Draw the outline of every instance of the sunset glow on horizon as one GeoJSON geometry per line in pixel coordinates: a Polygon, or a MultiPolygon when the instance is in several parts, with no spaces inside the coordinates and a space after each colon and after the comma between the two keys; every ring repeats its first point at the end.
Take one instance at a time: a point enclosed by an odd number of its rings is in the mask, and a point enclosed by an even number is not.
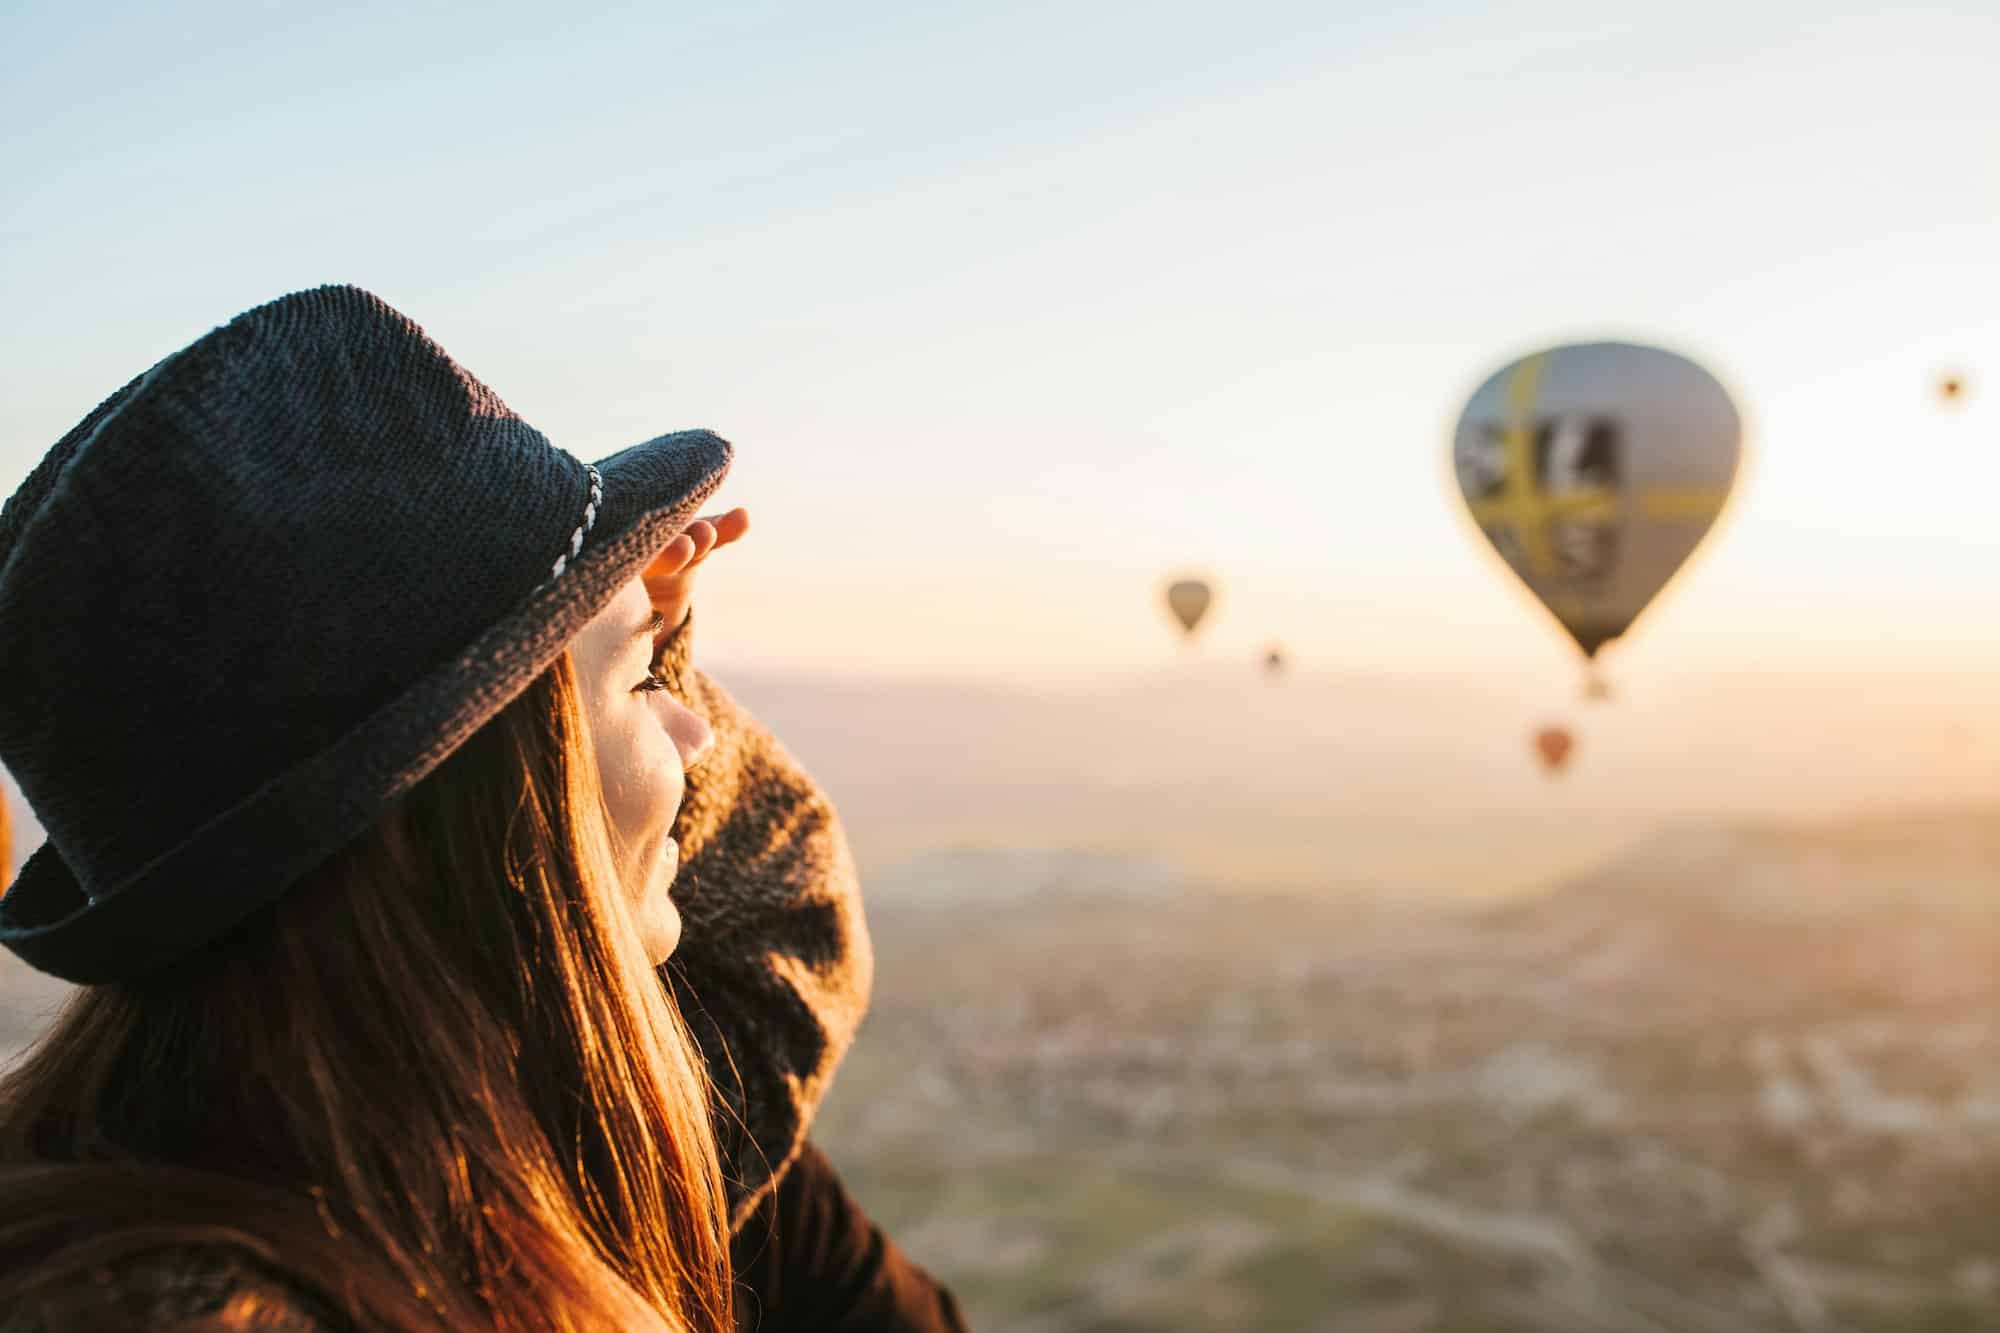
{"type": "Polygon", "coordinates": [[[1471,530],[1448,480],[1448,430],[1471,388],[1507,359],[1550,343],[1615,336],[1683,350],[1723,377],[1749,427],[1736,498],[1690,566],[1609,657],[1613,673],[2000,667],[2000,403],[2000,169],[1992,152],[2000,15],[1972,3],[1851,16],[1804,4],[1690,6],[1635,19],[1566,0],[1498,13],[1440,0],[1386,16],[1272,2],[1215,15],[1195,5],[924,11],[867,5],[843,17],[769,4],[696,19],[637,9],[551,34],[525,5],[490,14],[482,48],[445,17],[390,11],[307,21],[231,4],[80,29],[47,4],[8,17],[0,103],[10,118],[0,275],[9,295],[0,463],[10,486],[63,431],[129,375],[252,303],[319,281],[359,282],[411,315],[530,421],[585,458],[678,426],[712,426],[739,446],[725,500],[754,510],[757,533],[713,568],[703,592],[704,653],[753,670],[1057,681],[1149,672],[1176,659],[1158,582],[1182,567],[1212,570],[1222,593],[1197,655],[1246,665],[1281,641],[1301,673],[1539,671],[1560,688],[1575,674],[1570,650],[1471,530]],[[64,94],[101,79],[126,88],[116,103],[64,94]],[[1949,405],[1934,388],[1947,372],[1967,385],[1949,405]]]}

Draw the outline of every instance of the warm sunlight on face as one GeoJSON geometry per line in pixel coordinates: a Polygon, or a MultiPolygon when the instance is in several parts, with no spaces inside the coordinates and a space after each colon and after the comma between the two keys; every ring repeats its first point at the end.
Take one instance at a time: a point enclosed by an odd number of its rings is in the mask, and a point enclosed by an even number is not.
{"type": "Polygon", "coordinates": [[[682,922],[669,892],[679,867],[679,848],[670,835],[685,790],[684,771],[704,758],[713,745],[713,734],[706,721],[678,701],[654,671],[656,638],[661,627],[643,581],[635,577],[585,629],[571,647],[584,708],[592,736],[623,887],[649,959],[657,965],[671,955],[679,940],[682,922]]]}

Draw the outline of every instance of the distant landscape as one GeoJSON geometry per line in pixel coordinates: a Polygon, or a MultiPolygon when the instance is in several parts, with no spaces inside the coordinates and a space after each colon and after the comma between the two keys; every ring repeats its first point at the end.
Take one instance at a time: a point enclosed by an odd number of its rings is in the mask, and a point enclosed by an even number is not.
{"type": "Polygon", "coordinates": [[[1154,867],[1100,858],[937,858],[932,893],[879,898],[871,910],[879,976],[872,1013],[817,1131],[861,1198],[919,1259],[950,1278],[987,1330],[1341,1330],[1345,1333],[1575,1333],[1993,1329],[2000,1318],[2000,807],[1832,826],[1692,828],[1661,836],[1542,895],[1473,909],[1165,885],[1154,867]],[[1028,870],[1033,891],[977,893],[1028,870]]]}
{"type": "MultiPolygon", "coordinates": [[[[1546,711],[1521,706],[1504,682],[1280,681],[1181,672],[1119,686],[1061,692],[725,677],[835,794],[864,872],[878,970],[873,1009],[816,1130],[859,1197],[913,1255],[953,1282],[983,1331],[1358,1330],[1362,1333],[1851,1333],[1992,1329],[2000,1320],[2000,735],[1935,694],[1752,681],[1661,682],[1600,709],[1564,704],[1581,735],[1576,766],[1552,783],[1530,765],[1523,736],[1546,711]]],[[[56,990],[0,959],[0,1054],[32,1035],[56,990]]]]}

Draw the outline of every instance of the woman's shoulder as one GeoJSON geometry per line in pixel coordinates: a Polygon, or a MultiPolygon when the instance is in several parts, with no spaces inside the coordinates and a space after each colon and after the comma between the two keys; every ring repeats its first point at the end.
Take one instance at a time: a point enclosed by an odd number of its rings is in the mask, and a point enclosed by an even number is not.
{"type": "Polygon", "coordinates": [[[108,1333],[169,1328],[181,1333],[338,1333],[350,1326],[309,1291],[267,1267],[240,1248],[225,1244],[180,1244],[127,1254],[93,1273],[89,1283],[65,1283],[61,1289],[43,1291],[21,1305],[0,1312],[0,1333],[108,1333]]]}

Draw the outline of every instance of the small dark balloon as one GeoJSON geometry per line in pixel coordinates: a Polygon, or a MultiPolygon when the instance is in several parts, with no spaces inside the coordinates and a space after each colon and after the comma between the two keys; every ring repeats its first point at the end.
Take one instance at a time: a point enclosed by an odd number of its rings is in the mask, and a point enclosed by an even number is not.
{"type": "Polygon", "coordinates": [[[1559,775],[1567,762],[1574,747],[1574,737],[1567,728],[1553,725],[1539,728],[1533,738],[1534,747],[1545,772],[1552,776],[1559,775]]]}
{"type": "Polygon", "coordinates": [[[1268,672],[1275,675],[1283,672],[1287,663],[1285,655],[1281,650],[1274,648],[1266,652],[1264,659],[1264,666],[1268,672]]]}
{"type": "Polygon", "coordinates": [[[1185,635],[1192,636],[1212,602],[1212,591],[1208,580],[1191,577],[1176,580],[1165,588],[1165,597],[1168,608],[1185,635]]]}
{"type": "Polygon", "coordinates": [[[1939,380],[1938,391],[1941,398],[1948,403],[1956,403],[1962,399],[1966,391],[1966,380],[1960,375],[1946,375],[1939,380]]]}

